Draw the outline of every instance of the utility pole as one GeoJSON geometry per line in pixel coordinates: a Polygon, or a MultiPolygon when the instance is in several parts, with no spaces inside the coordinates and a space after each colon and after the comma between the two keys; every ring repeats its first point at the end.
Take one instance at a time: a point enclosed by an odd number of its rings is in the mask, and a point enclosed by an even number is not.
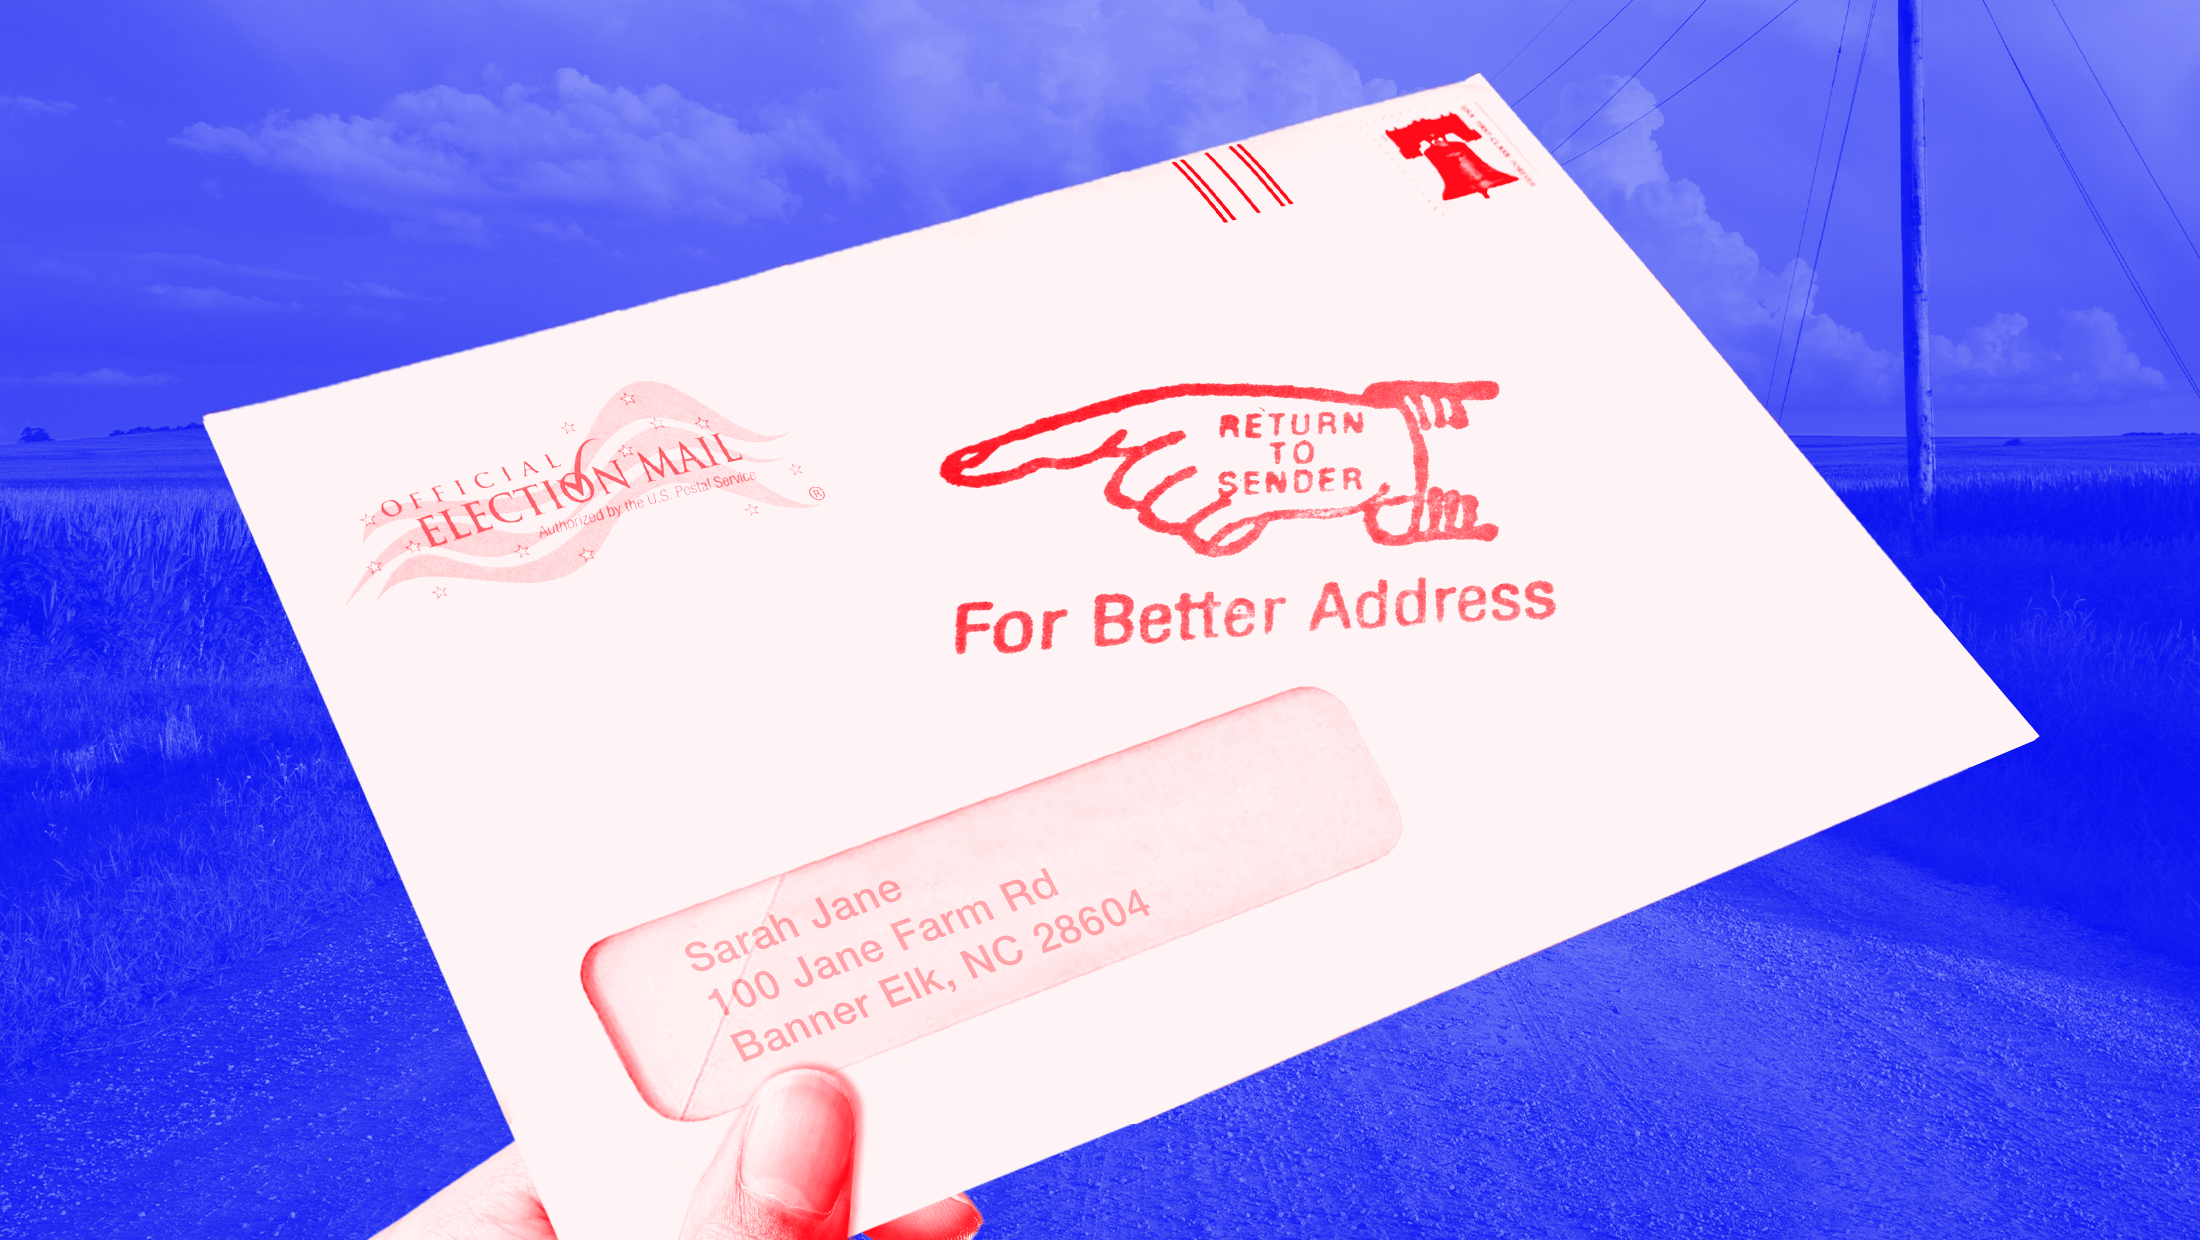
{"type": "Polygon", "coordinates": [[[1898,0],[1899,119],[1903,312],[1904,392],[1909,523],[1913,547],[1929,546],[1934,536],[1934,499],[1935,449],[1930,390],[1925,238],[1925,155],[1923,45],[1918,0],[1898,0]]]}

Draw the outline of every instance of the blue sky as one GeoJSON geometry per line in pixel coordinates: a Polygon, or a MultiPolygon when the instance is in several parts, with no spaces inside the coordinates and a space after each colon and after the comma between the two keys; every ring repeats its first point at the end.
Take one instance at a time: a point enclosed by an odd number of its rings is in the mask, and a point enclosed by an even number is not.
{"type": "MultiPolygon", "coordinates": [[[[0,433],[37,424],[64,438],[176,422],[694,288],[1361,103],[1486,72],[1538,131],[1570,157],[1648,112],[1570,168],[1752,387],[1798,432],[1899,433],[1893,1],[1685,0],[992,2],[988,0],[332,0],[169,0],[154,4],[18,6],[0,62],[0,433]],[[1849,133],[1822,245],[1817,238],[1839,135],[1849,133]],[[1696,74],[1782,10],[1773,25],[1683,92],[1696,74]]],[[[1978,0],[1927,0],[1936,391],[1945,433],[2040,434],[2200,428],[2197,399],[2060,164],[1978,0]]],[[[2200,103],[2200,6],[2136,0],[2059,0],[2075,41],[2050,0],[1989,0],[2017,56],[2169,337],[2200,366],[2200,262],[2079,57],[2082,47],[2186,227],[2199,228],[2200,103]]]]}

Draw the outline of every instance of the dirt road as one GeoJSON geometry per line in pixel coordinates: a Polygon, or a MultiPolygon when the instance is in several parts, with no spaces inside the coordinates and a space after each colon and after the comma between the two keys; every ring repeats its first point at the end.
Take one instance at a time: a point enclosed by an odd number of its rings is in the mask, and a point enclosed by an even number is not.
{"type": "Polygon", "coordinates": [[[1008,1236],[1209,1235],[1584,1237],[2162,1237],[2200,1234],[2200,972],[2163,963],[2062,920],[1819,837],[1564,944],[1141,1127],[1042,1164],[978,1196],[1008,1236]]]}
{"type": "MultiPolygon", "coordinates": [[[[1169,1114],[976,1190],[993,1236],[1539,1236],[2148,1237],[2200,1235],[2200,971],[2161,961],[2059,918],[1852,848],[1836,831],[1701,886],[1169,1114]]],[[[503,1141],[501,1122],[401,894],[390,890],[341,923],[184,1003],[133,1044],[85,1055],[0,1093],[0,1234],[8,1237],[363,1236],[503,1141]]]]}
{"type": "Polygon", "coordinates": [[[0,1237],[177,1240],[209,1236],[354,1237],[368,1235],[510,1139],[403,889],[391,883],[299,943],[268,953],[163,1010],[158,1020],[110,1035],[108,1047],[74,1055],[28,1079],[0,1084],[0,1237]]]}

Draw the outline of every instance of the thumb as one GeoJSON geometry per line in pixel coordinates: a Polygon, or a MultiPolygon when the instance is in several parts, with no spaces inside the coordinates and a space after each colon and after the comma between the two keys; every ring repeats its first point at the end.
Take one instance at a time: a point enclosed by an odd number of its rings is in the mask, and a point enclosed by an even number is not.
{"type": "Polygon", "coordinates": [[[845,1240],[848,1230],[855,1124],[854,1107],[845,1086],[832,1073],[797,1068],[768,1079],[749,1103],[743,1122],[730,1132],[695,1190],[681,1234],[683,1240],[845,1240]]]}

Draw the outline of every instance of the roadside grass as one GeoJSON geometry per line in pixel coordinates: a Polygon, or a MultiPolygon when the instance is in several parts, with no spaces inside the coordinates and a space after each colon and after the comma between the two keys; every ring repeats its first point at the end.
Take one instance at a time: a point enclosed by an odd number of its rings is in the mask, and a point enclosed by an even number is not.
{"type": "Polygon", "coordinates": [[[0,490],[0,1070],[21,1070],[70,1047],[114,1036],[190,983],[302,933],[328,912],[395,874],[242,519],[226,490],[0,490]]]}
{"type": "MultiPolygon", "coordinates": [[[[2115,469],[2057,469],[1963,475],[1942,479],[1935,488],[1936,527],[1940,536],[1959,539],[2031,538],[2049,542],[2087,544],[2141,544],[2179,541],[2200,533],[2200,466],[2115,469]]],[[[1857,518],[1885,542],[1904,528],[1907,494],[1904,482],[1891,480],[1835,482],[1835,489],[1857,518]]]]}
{"type": "Polygon", "coordinates": [[[1962,479],[1940,492],[1938,540],[1926,549],[1910,545],[1899,483],[1843,484],[1835,489],[2041,736],[2035,742],[1856,819],[1842,829],[1879,848],[1956,878],[1991,883],[2184,960],[2200,960],[2200,470],[2149,470],[2115,474],[2087,471],[1962,479]]]}

